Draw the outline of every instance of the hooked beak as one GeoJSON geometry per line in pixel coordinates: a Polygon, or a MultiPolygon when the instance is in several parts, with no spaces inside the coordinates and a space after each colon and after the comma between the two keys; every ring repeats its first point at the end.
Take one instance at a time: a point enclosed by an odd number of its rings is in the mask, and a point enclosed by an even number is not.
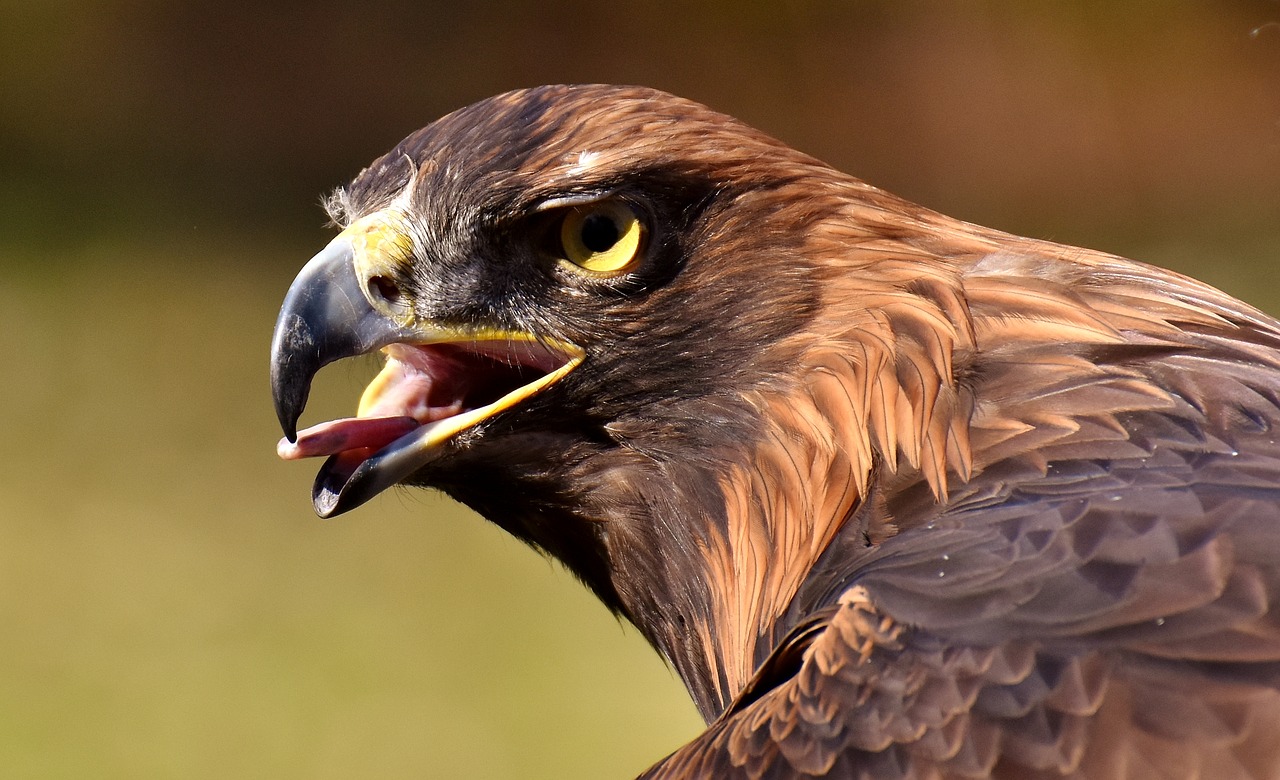
{"type": "Polygon", "coordinates": [[[313,485],[313,504],[318,515],[328,518],[354,508],[427,465],[453,436],[559,381],[583,361],[583,351],[575,345],[520,332],[489,329],[460,330],[418,320],[394,279],[401,278],[412,257],[401,214],[381,211],[355,222],[303,267],[287,293],[277,321],[271,348],[271,379],[275,409],[285,435],[277,450],[286,459],[328,455],[313,485]],[[323,423],[299,433],[298,426],[314,375],[328,363],[381,349],[388,355],[385,367],[366,389],[356,417],[323,423]]]}
{"type": "Polygon", "coordinates": [[[271,347],[271,380],[275,410],[286,437],[291,442],[297,440],[297,423],[307,402],[312,378],[323,366],[340,359],[366,353],[383,346],[410,338],[411,331],[372,305],[365,292],[365,283],[357,277],[353,242],[343,233],[306,264],[289,288],[277,319],[271,347]]]}

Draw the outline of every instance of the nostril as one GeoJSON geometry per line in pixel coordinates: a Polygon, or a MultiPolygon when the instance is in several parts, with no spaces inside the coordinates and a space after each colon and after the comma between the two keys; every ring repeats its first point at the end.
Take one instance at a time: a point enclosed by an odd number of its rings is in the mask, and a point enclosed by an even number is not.
{"type": "Polygon", "coordinates": [[[391,279],[384,276],[378,275],[370,278],[367,283],[369,291],[372,297],[381,299],[389,304],[396,305],[402,303],[403,295],[398,285],[391,279]]]}

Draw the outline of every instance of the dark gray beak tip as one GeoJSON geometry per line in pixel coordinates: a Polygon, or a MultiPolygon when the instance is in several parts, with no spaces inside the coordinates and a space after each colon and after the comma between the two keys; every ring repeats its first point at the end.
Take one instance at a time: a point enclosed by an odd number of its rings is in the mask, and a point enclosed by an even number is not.
{"type": "Polygon", "coordinates": [[[306,405],[314,375],[328,363],[368,352],[405,337],[405,330],[384,313],[374,309],[365,296],[364,286],[355,269],[352,243],[340,235],[307,263],[290,286],[277,320],[271,347],[271,377],[274,407],[287,440],[296,442],[298,422],[306,405]]]}
{"type": "Polygon", "coordinates": [[[320,517],[326,519],[342,514],[345,509],[339,508],[341,493],[341,488],[335,488],[325,483],[325,470],[322,470],[315,483],[312,496],[314,512],[320,517]]]}
{"type": "Polygon", "coordinates": [[[319,517],[326,519],[335,517],[359,506],[376,494],[377,489],[369,490],[370,469],[367,463],[361,463],[353,469],[348,465],[342,463],[341,456],[336,455],[328,458],[318,473],[313,485],[312,496],[314,510],[319,517]]]}
{"type": "Polygon", "coordinates": [[[320,367],[320,359],[313,334],[304,318],[289,308],[286,301],[286,307],[280,314],[272,342],[271,377],[273,402],[278,419],[286,437],[291,442],[297,441],[297,425],[308,399],[311,380],[320,367]]]}

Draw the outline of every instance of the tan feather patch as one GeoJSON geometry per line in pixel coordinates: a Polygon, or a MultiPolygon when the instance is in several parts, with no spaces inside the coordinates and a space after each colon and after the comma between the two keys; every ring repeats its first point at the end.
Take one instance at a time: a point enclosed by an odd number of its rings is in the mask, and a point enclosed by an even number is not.
{"type": "MultiPolygon", "coordinates": [[[[1142,330],[1141,342],[1156,345],[1180,330],[1174,321],[1203,325],[1221,322],[1221,316],[1184,300],[1160,296],[1140,314],[1123,303],[1128,293],[1116,289],[1081,290],[1054,279],[1057,257],[1004,258],[984,264],[938,261],[926,265],[897,245],[894,254],[844,253],[838,257],[857,267],[832,275],[824,292],[825,304],[814,323],[792,337],[801,357],[794,385],[754,390],[743,397],[758,410],[763,429],[748,464],[731,469],[721,480],[728,526],[724,537],[714,535],[706,559],[717,602],[707,633],[715,639],[717,661],[732,696],[746,683],[768,648],[761,644],[816,560],[868,492],[876,472],[920,476],[938,501],[946,500],[952,480],[966,481],[995,461],[1015,456],[1046,470],[1051,449],[1084,434],[1119,439],[1127,436],[1115,415],[1129,411],[1171,408],[1176,400],[1144,379],[1110,365],[1105,371],[1081,355],[1060,349],[1060,345],[1103,346],[1134,342],[1133,328],[1142,330]],[[961,379],[968,364],[980,357],[984,366],[981,397],[961,379]],[[1048,269],[1038,277],[1000,275],[1001,267],[1036,262],[1048,269]],[[1001,362],[1001,356],[1047,344],[1030,365],[1001,362]]],[[[1076,261],[1106,262],[1108,256],[1084,252],[1076,261]]],[[[867,532],[877,540],[893,533],[887,528],[867,532]]],[[[1027,241],[1027,249],[1054,247],[1027,241]]]]}

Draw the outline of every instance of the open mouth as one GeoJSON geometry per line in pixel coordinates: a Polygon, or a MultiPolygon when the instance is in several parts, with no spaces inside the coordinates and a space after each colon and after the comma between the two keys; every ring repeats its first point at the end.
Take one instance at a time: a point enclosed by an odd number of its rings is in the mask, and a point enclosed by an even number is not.
{"type": "Polygon", "coordinates": [[[321,517],[332,517],[362,504],[376,494],[412,476],[439,455],[447,441],[559,381],[583,361],[585,352],[574,344],[515,330],[450,326],[417,315],[398,279],[409,276],[413,242],[405,215],[392,207],[358,218],[306,263],[289,287],[276,322],[271,345],[271,379],[273,403],[286,438],[276,448],[283,459],[326,456],[312,489],[313,506],[321,517]],[[296,423],[304,410],[314,375],[329,363],[379,350],[386,355],[386,365],[364,392],[355,417],[326,422],[298,432],[296,423]]]}
{"type": "Polygon", "coordinates": [[[355,417],[329,421],[299,431],[295,442],[281,438],[276,451],[286,460],[326,456],[312,492],[317,512],[326,517],[346,510],[405,478],[429,461],[439,446],[461,432],[541,391],[571,372],[582,360],[582,351],[574,345],[536,341],[522,334],[506,334],[493,338],[420,344],[396,343],[383,347],[387,364],[364,391],[355,417]]]}

